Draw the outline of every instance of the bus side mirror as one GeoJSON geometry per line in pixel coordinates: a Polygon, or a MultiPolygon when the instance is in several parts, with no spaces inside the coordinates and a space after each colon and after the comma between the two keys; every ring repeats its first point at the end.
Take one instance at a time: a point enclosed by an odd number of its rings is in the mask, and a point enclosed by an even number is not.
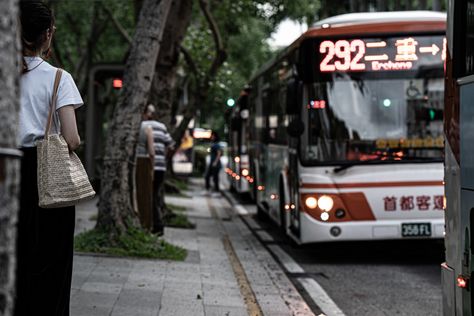
{"type": "Polygon", "coordinates": [[[298,138],[299,137],[304,133],[304,128],[305,130],[304,123],[300,120],[294,120],[288,125],[287,130],[287,132],[290,137],[298,138]]]}
{"type": "Polygon", "coordinates": [[[286,95],[286,114],[291,115],[296,115],[300,113],[300,106],[299,102],[300,96],[300,89],[301,85],[297,78],[294,77],[289,80],[287,84],[286,95]]]}

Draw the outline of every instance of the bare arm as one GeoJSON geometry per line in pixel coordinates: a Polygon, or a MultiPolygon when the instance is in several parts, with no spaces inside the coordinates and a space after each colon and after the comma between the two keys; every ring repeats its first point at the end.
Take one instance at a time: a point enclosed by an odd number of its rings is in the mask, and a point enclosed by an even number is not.
{"type": "Polygon", "coordinates": [[[216,157],[213,163],[213,166],[217,166],[219,162],[222,155],[222,150],[218,150],[216,156],[216,157]]]}
{"type": "Polygon", "coordinates": [[[68,145],[69,149],[72,151],[78,148],[80,144],[80,137],[78,133],[75,113],[74,106],[70,105],[61,107],[58,111],[61,128],[61,133],[65,140],[68,145]]]}

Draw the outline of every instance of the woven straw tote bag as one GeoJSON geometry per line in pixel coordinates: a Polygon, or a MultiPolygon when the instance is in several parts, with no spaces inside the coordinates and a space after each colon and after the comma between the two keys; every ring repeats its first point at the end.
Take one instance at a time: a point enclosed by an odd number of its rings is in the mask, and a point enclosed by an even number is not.
{"type": "Polygon", "coordinates": [[[39,206],[43,208],[56,208],[74,205],[84,200],[92,199],[96,194],[90,183],[86,172],[79,158],[74,152],[70,152],[67,144],[62,135],[56,134],[50,134],[53,116],[56,106],[58,89],[62,74],[62,70],[58,69],[56,74],[53,93],[46,126],[44,139],[37,142],[38,182],[39,206]]]}

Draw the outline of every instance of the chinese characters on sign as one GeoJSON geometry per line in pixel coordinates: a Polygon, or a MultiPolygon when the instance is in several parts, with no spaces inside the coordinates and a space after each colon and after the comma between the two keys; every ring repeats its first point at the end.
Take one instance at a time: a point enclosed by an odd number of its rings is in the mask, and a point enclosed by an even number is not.
{"type": "Polygon", "coordinates": [[[392,71],[415,70],[424,64],[428,64],[432,65],[438,63],[441,65],[446,57],[446,40],[441,36],[406,36],[408,37],[377,39],[355,39],[325,40],[320,43],[318,51],[320,58],[319,71],[328,73],[337,71],[344,72],[369,71],[392,71]]]}
{"type": "Polygon", "coordinates": [[[403,211],[420,210],[418,211],[439,210],[443,210],[444,197],[441,195],[430,196],[424,195],[419,196],[403,196],[399,197],[391,196],[387,196],[383,198],[385,211],[395,211],[399,210],[403,211]]]}
{"type": "Polygon", "coordinates": [[[397,54],[395,60],[398,61],[414,61],[418,60],[416,48],[417,48],[418,42],[414,40],[414,39],[410,37],[411,38],[401,39],[396,41],[395,45],[397,48],[397,54]]]}
{"type": "Polygon", "coordinates": [[[376,147],[382,149],[389,148],[393,149],[400,148],[444,148],[444,140],[443,135],[439,137],[435,138],[430,137],[424,138],[400,139],[377,139],[375,142],[376,147]]]}

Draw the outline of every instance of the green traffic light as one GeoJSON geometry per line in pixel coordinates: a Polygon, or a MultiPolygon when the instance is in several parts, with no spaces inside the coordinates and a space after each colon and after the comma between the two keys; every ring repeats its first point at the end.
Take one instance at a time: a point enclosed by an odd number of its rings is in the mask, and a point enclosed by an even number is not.
{"type": "Polygon", "coordinates": [[[430,109],[429,112],[430,119],[433,120],[435,119],[435,114],[436,114],[434,110],[432,109],[430,109]]]}
{"type": "Polygon", "coordinates": [[[231,98],[230,97],[227,101],[227,106],[232,107],[235,105],[235,100],[231,98]]]}

